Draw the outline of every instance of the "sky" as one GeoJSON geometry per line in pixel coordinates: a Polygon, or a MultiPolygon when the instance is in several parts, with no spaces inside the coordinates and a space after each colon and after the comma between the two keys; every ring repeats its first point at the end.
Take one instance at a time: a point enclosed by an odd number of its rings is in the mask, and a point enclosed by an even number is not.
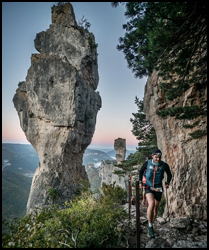
{"type": "MultiPolygon", "coordinates": [[[[102,106],[97,115],[97,121],[93,138],[89,148],[113,148],[114,144],[114,140],[120,137],[126,139],[126,148],[134,150],[137,146],[138,142],[132,132],[132,124],[130,120],[137,111],[135,100],[136,95],[141,101],[144,96],[144,89],[147,78],[140,79],[134,77],[134,73],[127,67],[127,63],[123,52],[117,50],[116,46],[119,44],[119,37],[124,37],[125,31],[121,26],[128,22],[124,15],[125,7],[122,5],[116,8],[111,7],[111,2],[71,2],[74,10],[77,23],[84,16],[91,25],[89,31],[93,33],[97,44],[99,80],[97,91],[99,91],[102,101],[102,106]]],[[[48,30],[51,20],[51,8],[56,2],[3,2],[2,5],[2,143],[16,143],[29,144],[24,133],[21,128],[19,118],[16,110],[14,107],[12,100],[20,81],[25,81],[29,67],[31,66],[30,58],[32,53],[39,53],[34,46],[34,40],[37,33],[48,30]]]]}

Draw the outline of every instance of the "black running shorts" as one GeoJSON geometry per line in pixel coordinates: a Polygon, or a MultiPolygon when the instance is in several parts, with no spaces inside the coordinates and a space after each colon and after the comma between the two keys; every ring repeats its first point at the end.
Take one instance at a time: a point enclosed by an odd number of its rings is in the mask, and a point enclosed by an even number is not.
{"type": "Polygon", "coordinates": [[[163,192],[159,192],[151,190],[150,191],[150,187],[146,187],[145,190],[145,194],[150,193],[152,193],[154,195],[154,199],[155,199],[160,202],[161,201],[162,193],[163,192]]]}

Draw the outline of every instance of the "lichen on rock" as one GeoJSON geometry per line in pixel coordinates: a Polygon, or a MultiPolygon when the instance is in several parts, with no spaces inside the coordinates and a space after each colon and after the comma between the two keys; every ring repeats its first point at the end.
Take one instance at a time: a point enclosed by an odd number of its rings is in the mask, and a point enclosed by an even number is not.
{"type": "Polygon", "coordinates": [[[85,168],[82,164],[83,154],[86,148],[91,142],[95,129],[97,113],[101,106],[101,98],[96,91],[99,79],[98,73],[97,52],[96,47],[92,50],[89,44],[89,37],[95,42],[94,35],[86,30],[84,35],[79,29],[76,22],[74,12],[71,4],[67,3],[62,6],[52,6],[52,23],[49,29],[41,32],[36,35],[35,42],[35,47],[41,54],[32,54],[31,59],[31,66],[28,71],[26,81],[21,84],[16,91],[13,100],[14,105],[18,113],[21,127],[29,141],[35,149],[39,157],[39,166],[36,171],[33,178],[27,206],[27,214],[37,206],[41,207],[52,204],[62,204],[70,199],[72,195],[76,193],[81,184],[81,179],[88,180],[85,168]],[[55,190],[56,196],[51,197],[48,190],[55,190]]]}

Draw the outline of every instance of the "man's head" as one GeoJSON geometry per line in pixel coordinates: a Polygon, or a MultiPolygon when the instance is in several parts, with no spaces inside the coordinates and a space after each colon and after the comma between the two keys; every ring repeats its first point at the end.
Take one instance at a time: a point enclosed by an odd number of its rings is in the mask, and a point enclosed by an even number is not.
{"type": "Polygon", "coordinates": [[[153,160],[155,163],[159,163],[161,159],[162,152],[158,149],[154,149],[152,152],[152,156],[153,160]]]}

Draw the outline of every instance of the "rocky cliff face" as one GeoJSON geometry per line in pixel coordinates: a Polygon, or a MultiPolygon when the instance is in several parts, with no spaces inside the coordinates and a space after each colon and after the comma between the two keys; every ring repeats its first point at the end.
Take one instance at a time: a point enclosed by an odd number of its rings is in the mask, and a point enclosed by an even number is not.
{"type": "Polygon", "coordinates": [[[41,32],[36,35],[35,41],[35,47],[41,54],[32,54],[31,59],[31,66],[28,71],[26,81],[19,86],[13,99],[14,105],[18,113],[21,126],[28,140],[33,146],[38,154],[40,163],[33,178],[32,184],[27,206],[27,214],[37,206],[43,206],[56,203],[61,204],[69,199],[76,191],[79,188],[81,179],[88,180],[85,168],[82,164],[83,153],[91,141],[95,128],[97,112],[101,107],[101,99],[98,93],[95,92],[99,79],[98,74],[97,53],[94,35],[85,30],[77,25],[73,9],[71,3],[67,3],[62,6],[52,6],[52,23],[49,29],[41,32]]]}
{"type": "Polygon", "coordinates": [[[189,133],[193,132],[197,128],[201,130],[206,129],[207,123],[206,117],[201,117],[201,120],[195,128],[186,129],[182,126],[191,123],[192,124],[198,120],[194,119],[190,121],[186,120],[176,120],[172,117],[167,117],[166,119],[156,115],[156,109],[185,105],[201,105],[202,107],[207,106],[207,95],[206,90],[201,91],[194,88],[194,86],[187,90],[184,95],[172,101],[166,101],[164,96],[161,92],[159,86],[160,80],[157,75],[157,71],[152,74],[148,79],[145,87],[144,102],[144,111],[148,120],[151,122],[155,129],[157,136],[158,148],[163,152],[162,159],[169,164],[173,176],[170,187],[168,191],[169,210],[171,217],[175,217],[188,216],[199,219],[207,219],[207,135],[197,139],[191,139],[189,133]]]}

